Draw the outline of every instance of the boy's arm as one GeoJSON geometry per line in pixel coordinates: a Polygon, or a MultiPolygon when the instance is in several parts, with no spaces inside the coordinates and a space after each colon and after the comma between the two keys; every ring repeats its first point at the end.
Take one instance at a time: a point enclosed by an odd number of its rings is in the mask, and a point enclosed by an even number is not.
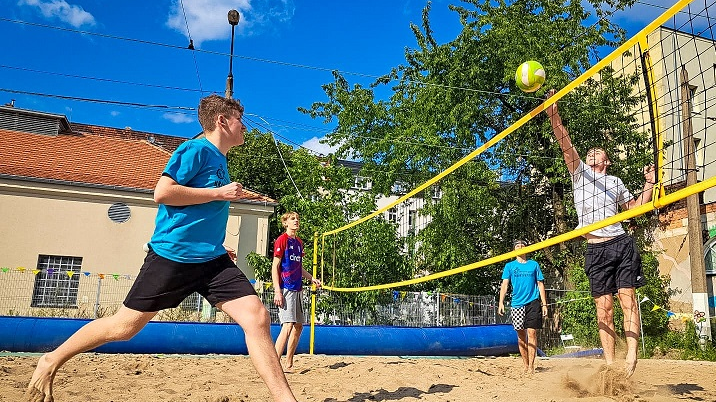
{"type": "Polygon", "coordinates": [[[307,279],[313,283],[317,288],[321,288],[322,287],[322,283],[319,279],[315,278],[306,270],[302,268],[302,277],[307,279]]]}
{"type": "Polygon", "coordinates": [[[499,302],[498,314],[503,315],[505,310],[504,307],[504,301],[506,294],[509,282],[509,279],[503,279],[501,285],[500,289],[499,302]]]}
{"type": "Polygon", "coordinates": [[[283,306],[284,301],[283,296],[280,285],[280,268],[281,258],[273,256],[271,272],[272,280],[272,284],[274,291],[274,304],[280,307],[283,306]]]}
{"type": "Polygon", "coordinates": [[[546,293],[543,281],[538,281],[537,283],[539,291],[542,309],[542,314],[543,316],[547,316],[547,304],[546,293]]]}
{"type": "Polygon", "coordinates": [[[644,172],[645,182],[644,187],[640,195],[635,199],[631,200],[623,206],[627,209],[629,209],[640,206],[652,200],[653,189],[655,182],[655,168],[653,164],[648,166],[644,167],[644,172]]]}
{"type": "Polygon", "coordinates": [[[184,186],[179,184],[173,179],[166,175],[162,175],[157,183],[154,192],[154,200],[156,203],[174,206],[184,206],[201,204],[213,201],[236,201],[241,197],[242,191],[242,184],[233,182],[219,188],[196,188],[184,186]]]}
{"type": "MultiPolygon", "coordinates": [[[[563,153],[563,156],[570,174],[573,174],[579,165],[580,161],[580,157],[572,144],[571,139],[567,130],[563,124],[557,108],[557,103],[555,103],[546,108],[545,112],[547,113],[555,136],[563,153]]],[[[551,97],[556,92],[554,90],[550,90],[547,95],[547,98],[551,97]]]]}

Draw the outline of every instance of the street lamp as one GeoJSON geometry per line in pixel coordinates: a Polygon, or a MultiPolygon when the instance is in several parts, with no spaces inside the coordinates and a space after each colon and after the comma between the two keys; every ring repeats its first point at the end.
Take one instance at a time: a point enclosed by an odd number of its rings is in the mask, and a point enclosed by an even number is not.
{"type": "Polygon", "coordinates": [[[235,26],[238,25],[240,19],[240,15],[238,11],[233,9],[228,12],[228,21],[231,26],[231,53],[230,58],[229,71],[226,84],[225,95],[226,98],[232,98],[233,92],[233,76],[232,72],[233,66],[234,35],[235,30],[235,26]]]}

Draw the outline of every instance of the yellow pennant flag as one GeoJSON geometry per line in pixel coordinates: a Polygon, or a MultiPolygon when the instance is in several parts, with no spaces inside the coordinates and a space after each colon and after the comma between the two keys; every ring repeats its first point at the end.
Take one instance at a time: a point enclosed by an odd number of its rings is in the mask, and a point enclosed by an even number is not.
{"type": "Polygon", "coordinates": [[[19,267],[16,269],[20,272],[23,272],[27,269],[24,267],[19,267]]]}
{"type": "Polygon", "coordinates": [[[32,271],[34,275],[36,275],[40,272],[42,271],[38,269],[33,269],[32,271]]]}
{"type": "Polygon", "coordinates": [[[72,278],[73,274],[74,276],[74,271],[66,271],[67,274],[69,278],[72,278]]]}
{"type": "Polygon", "coordinates": [[[657,305],[654,305],[654,306],[651,311],[656,311],[661,309],[661,307],[657,305]]]}

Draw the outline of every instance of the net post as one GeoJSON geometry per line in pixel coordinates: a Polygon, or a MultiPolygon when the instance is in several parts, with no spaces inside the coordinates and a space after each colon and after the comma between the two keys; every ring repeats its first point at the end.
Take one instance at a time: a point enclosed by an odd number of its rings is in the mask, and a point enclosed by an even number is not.
{"type": "MultiPolygon", "coordinates": [[[[311,320],[310,331],[309,352],[310,356],[314,354],[315,329],[316,297],[316,285],[312,283],[311,286],[311,320]]],[[[312,277],[316,278],[317,271],[318,257],[318,234],[317,230],[314,234],[313,245],[314,245],[313,250],[312,277]]]]}

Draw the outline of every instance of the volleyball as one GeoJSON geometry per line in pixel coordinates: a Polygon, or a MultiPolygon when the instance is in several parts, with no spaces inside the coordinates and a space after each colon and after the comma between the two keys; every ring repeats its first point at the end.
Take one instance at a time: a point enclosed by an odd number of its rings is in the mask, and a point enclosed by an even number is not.
{"type": "Polygon", "coordinates": [[[523,91],[529,93],[537,91],[545,81],[546,74],[544,68],[539,62],[530,60],[523,63],[517,68],[515,76],[516,85],[523,91]]]}

